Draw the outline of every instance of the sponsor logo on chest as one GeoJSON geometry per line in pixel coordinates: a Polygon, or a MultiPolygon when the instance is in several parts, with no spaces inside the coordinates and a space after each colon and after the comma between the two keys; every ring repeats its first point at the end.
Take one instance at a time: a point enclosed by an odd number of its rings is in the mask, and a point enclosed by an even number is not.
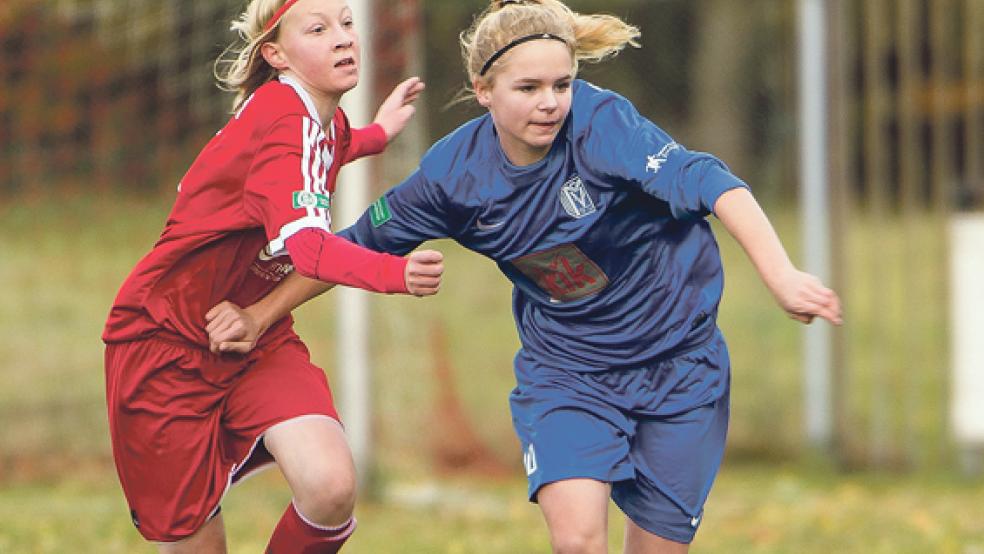
{"type": "Polygon", "coordinates": [[[609,284],[609,279],[602,269],[588,257],[574,244],[564,244],[544,251],[532,253],[513,261],[513,265],[534,282],[538,287],[549,295],[551,302],[568,302],[594,294],[604,289],[609,284]]]}
{"type": "Polygon", "coordinates": [[[560,202],[568,214],[576,219],[580,219],[597,211],[596,205],[589,194],[582,179],[575,174],[562,185],[559,195],[560,202]]]}
{"type": "Polygon", "coordinates": [[[257,257],[250,266],[250,269],[253,274],[267,281],[279,282],[294,270],[293,266],[286,257],[286,252],[274,256],[270,251],[268,244],[258,253],[257,257]],[[284,261],[276,260],[283,257],[284,261]]]}

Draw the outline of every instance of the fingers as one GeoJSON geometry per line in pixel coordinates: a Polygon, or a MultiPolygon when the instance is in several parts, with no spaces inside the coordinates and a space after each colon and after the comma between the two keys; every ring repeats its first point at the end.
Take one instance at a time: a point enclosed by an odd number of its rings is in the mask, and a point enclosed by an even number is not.
{"type": "Polygon", "coordinates": [[[409,104],[416,100],[425,87],[424,82],[418,77],[414,76],[407,79],[398,85],[395,90],[403,99],[403,104],[409,104]]]}
{"type": "Polygon", "coordinates": [[[411,253],[407,266],[407,274],[406,279],[408,292],[417,296],[427,296],[435,294],[439,291],[444,268],[443,263],[443,254],[429,249],[411,253]]]}
{"type": "Polygon", "coordinates": [[[419,296],[431,295],[435,294],[439,291],[441,283],[441,278],[440,274],[434,275],[425,275],[415,274],[409,276],[407,280],[407,288],[409,293],[419,296]]]}
{"type": "Polygon", "coordinates": [[[205,327],[205,331],[210,335],[218,335],[230,332],[231,329],[242,326],[239,316],[236,312],[230,310],[226,310],[220,312],[212,318],[205,327]]]}
{"type": "Polygon", "coordinates": [[[217,344],[217,349],[212,352],[221,353],[248,354],[252,349],[254,345],[254,342],[234,341],[225,341],[217,344]]]}
{"type": "Polygon", "coordinates": [[[223,301],[211,308],[205,315],[206,321],[210,321],[218,315],[224,311],[227,310],[231,303],[227,301],[223,301]]]}
{"type": "Polygon", "coordinates": [[[248,328],[242,317],[242,310],[231,302],[223,301],[208,311],[205,316],[207,323],[205,330],[209,338],[209,349],[214,353],[220,353],[220,343],[227,341],[239,341],[248,334],[248,328]]]}
{"type": "Polygon", "coordinates": [[[840,299],[834,291],[819,284],[819,288],[812,291],[811,298],[811,309],[808,313],[825,319],[835,325],[840,325],[843,323],[841,310],[840,299]]]}
{"type": "Polygon", "coordinates": [[[814,320],[814,316],[807,314],[789,313],[790,317],[795,320],[805,324],[810,324],[814,320]]]}
{"type": "Polygon", "coordinates": [[[221,343],[231,341],[238,341],[246,336],[247,330],[241,321],[237,320],[233,320],[222,326],[209,332],[209,348],[214,354],[219,352],[221,343]]]}
{"type": "Polygon", "coordinates": [[[816,317],[820,317],[835,325],[842,325],[843,321],[839,297],[832,290],[824,288],[820,291],[804,293],[802,298],[791,306],[787,311],[792,318],[805,323],[809,323],[816,317]]]}
{"type": "Polygon", "coordinates": [[[443,260],[443,255],[441,252],[432,250],[422,250],[411,253],[409,257],[412,262],[417,262],[425,264],[440,264],[443,260]]]}
{"type": "Polygon", "coordinates": [[[416,285],[411,288],[408,288],[408,291],[413,295],[418,297],[422,297],[435,295],[439,292],[440,288],[439,282],[437,285],[432,286],[428,286],[416,285]]]}
{"type": "Polygon", "coordinates": [[[420,78],[415,76],[407,79],[397,85],[383,104],[389,109],[397,109],[404,107],[416,101],[419,96],[426,86],[420,78]]]}

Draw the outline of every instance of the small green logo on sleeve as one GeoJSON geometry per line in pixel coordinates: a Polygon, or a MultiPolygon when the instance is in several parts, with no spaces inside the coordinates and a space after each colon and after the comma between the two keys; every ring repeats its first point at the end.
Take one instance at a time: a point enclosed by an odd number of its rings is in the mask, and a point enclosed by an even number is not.
{"type": "Polygon", "coordinates": [[[393,218],[385,196],[380,198],[370,206],[370,216],[371,222],[374,227],[378,227],[393,218]]]}
{"type": "Polygon", "coordinates": [[[294,209],[307,208],[315,208],[330,209],[330,199],[327,195],[306,191],[294,191],[292,197],[292,204],[294,209]]]}

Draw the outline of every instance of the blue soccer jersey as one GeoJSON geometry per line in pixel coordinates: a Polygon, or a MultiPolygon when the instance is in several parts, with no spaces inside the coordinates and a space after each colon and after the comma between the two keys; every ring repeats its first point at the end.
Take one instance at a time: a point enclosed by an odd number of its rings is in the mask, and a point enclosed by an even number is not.
{"type": "Polygon", "coordinates": [[[544,364],[579,371],[600,371],[642,365],[695,348],[714,336],[717,310],[723,287],[723,274],[717,245],[706,218],[718,197],[729,189],[747,186],[711,155],[687,150],[638,113],[628,100],[578,79],[573,84],[572,110],[546,158],[530,166],[511,165],[502,150],[489,114],[470,121],[434,145],[423,158],[418,169],[402,183],[385,193],[354,225],[338,234],[372,249],[404,255],[427,239],[450,237],[467,248],[491,258],[514,285],[513,312],[524,352],[544,364]]]}

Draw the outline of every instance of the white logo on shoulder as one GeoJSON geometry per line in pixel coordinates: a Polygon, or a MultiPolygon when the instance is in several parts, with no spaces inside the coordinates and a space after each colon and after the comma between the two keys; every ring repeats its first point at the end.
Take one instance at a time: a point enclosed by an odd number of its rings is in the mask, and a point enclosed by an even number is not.
{"type": "Polygon", "coordinates": [[[527,476],[531,475],[538,469],[537,464],[536,457],[533,445],[531,444],[527,447],[527,451],[523,453],[523,460],[527,476]]]}
{"type": "Polygon", "coordinates": [[[646,172],[651,170],[654,174],[659,172],[668,159],[669,154],[673,151],[682,148],[677,142],[670,142],[663,147],[657,154],[647,156],[646,172]]]}
{"type": "Polygon", "coordinates": [[[702,515],[698,515],[691,518],[690,523],[693,528],[697,528],[699,526],[701,519],[702,515]]]}
{"type": "Polygon", "coordinates": [[[579,219],[598,211],[584,184],[579,176],[575,175],[562,185],[560,193],[560,200],[566,212],[574,218],[579,219]]]}

